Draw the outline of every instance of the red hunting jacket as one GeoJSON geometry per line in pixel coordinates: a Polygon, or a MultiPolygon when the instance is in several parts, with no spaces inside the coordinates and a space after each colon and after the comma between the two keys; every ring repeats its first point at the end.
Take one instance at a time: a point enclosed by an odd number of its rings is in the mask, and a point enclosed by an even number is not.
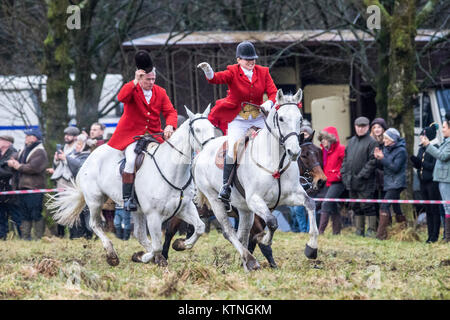
{"type": "Polygon", "coordinates": [[[269,68],[256,65],[253,70],[252,81],[251,83],[238,64],[227,66],[227,70],[214,73],[214,77],[207,82],[214,84],[227,84],[229,89],[225,98],[216,101],[216,105],[211,111],[208,118],[212,124],[222,129],[226,133],[227,126],[238,114],[241,110],[241,102],[248,102],[259,105],[263,104],[263,94],[267,92],[268,99],[275,103],[277,89],[269,73],[269,68]]]}
{"type": "MultiPolygon", "coordinates": [[[[133,137],[138,135],[142,135],[146,132],[153,133],[162,132],[161,128],[160,113],[162,112],[166,120],[166,125],[172,125],[175,129],[177,126],[177,112],[174,108],[167,95],[165,90],[161,86],[154,85],[152,89],[152,96],[149,105],[139,84],[135,86],[132,80],[122,87],[118,95],[118,100],[124,103],[124,112],[120,119],[114,134],[108,142],[108,145],[119,150],[124,150],[130,144],[134,142],[133,137]]],[[[159,142],[163,142],[162,136],[154,136],[159,142]]]]}
{"type": "Polygon", "coordinates": [[[340,142],[337,130],[335,127],[327,127],[322,130],[320,134],[333,138],[336,142],[332,143],[328,151],[327,152],[321,143],[321,146],[323,154],[323,160],[324,166],[323,170],[327,178],[326,186],[331,186],[332,183],[336,182],[340,182],[342,179],[340,171],[345,154],[345,146],[340,144],[340,142]]]}

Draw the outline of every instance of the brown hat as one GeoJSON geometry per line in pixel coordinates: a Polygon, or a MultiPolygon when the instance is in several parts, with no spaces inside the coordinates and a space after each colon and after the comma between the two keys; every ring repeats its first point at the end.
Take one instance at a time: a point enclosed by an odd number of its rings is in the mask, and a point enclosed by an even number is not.
{"type": "Polygon", "coordinates": [[[13,137],[9,135],[0,135],[0,139],[11,142],[13,145],[14,141],[14,137],[13,137]]]}
{"type": "Polygon", "coordinates": [[[370,123],[369,119],[365,117],[359,117],[355,120],[354,124],[358,126],[366,126],[367,124],[367,127],[370,123]]]}

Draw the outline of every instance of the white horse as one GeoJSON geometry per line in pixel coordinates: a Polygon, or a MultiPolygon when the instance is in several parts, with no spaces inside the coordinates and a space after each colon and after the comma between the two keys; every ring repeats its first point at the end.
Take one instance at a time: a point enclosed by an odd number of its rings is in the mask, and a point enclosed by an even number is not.
{"type": "MultiPolygon", "coordinates": [[[[204,113],[195,115],[186,108],[190,121],[185,121],[166,142],[147,152],[141,168],[137,171],[135,181],[135,189],[139,204],[138,211],[133,212],[135,227],[134,234],[147,252],[133,255],[133,261],[151,262],[164,266],[168,264],[161,254],[162,248],[162,223],[175,215],[195,227],[195,233],[188,239],[178,241],[179,250],[190,249],[204,232],[205,225],[200,219],[193,201],[195,190],[191,175],[192,151],[199,151],[205,143],[214,138],[215,130],[207,118],[210,110],[210,105],[204,113]],[[151,243],[147,237],[146,221],[151,238],[151,243]]],[[[64,225],[73,226],[78,220],[80,214],[86,203],[90,211],[90,227],[101,240],[107,256],[107,262],[114,267],[120,263],[112,243],[100,227],[101,215],[101,208],[107,197],[119,204],[123,203],[122,194],[122,182],[119,170],[119,163],[124,157],[124,153],[105,144],[95,149],[82,166],[76,178],[75,186],[57,194],[47,206],[56,211],[54,217],[57,222],[64,225]]]]}
{"type": "Polygon", "coordinates": [[[294,95],[283,95],[281,88],[277,93],[275,106],[269,111],[265,111],[266,121],[266,126],[260,130],[256,136],[251,138],[244,152],[236,174],[245,192],[245,199],[236,188],[232,188],[231,199],[231,205],[239,211],[239,225],[237,234],[229,223],[224,205],[218,198],[218,193],[222,184],[222,170],[217,167],[214,160],[217,152],[227,137],[218,138],[207,145],[196,157],[193,164],[193,172],[198,191],[196,200],[200,206],[205,203],[209,205],[223,228],[225,237],[233,244],[241,256],[246,271],[256,270],[260,267],[258,262],[247,249],[249,233],[253,223],[255,213],[261,217],[266,222],[270,232],[257,238],[265,245],[270,245],[274,232],[277,228],[277,219],[272,215],[270,207],[273,209],[276,205],[305,206],[309,216],[310,234],[310,239],[306,245],[305,254],[308,258],[315,259],[317,255],[317,241],[318,233],[314,212],[316,203],[306,194],[299,181],[299,167],[295,162],[300,154],[299,135],[302,118],[298,105],[302,98],[301,89],[294,95]]]}

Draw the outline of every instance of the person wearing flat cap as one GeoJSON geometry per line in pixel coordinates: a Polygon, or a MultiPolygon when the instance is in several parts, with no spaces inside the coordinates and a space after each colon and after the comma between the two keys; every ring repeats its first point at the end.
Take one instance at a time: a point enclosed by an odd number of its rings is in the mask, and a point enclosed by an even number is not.
{"type": "MultiPolygon", "coordinates": [[[[137,142],[134,137],[148,133],[152,134],[161,132],[161,125],[160,114],[162,113],[166,122],[166,126],[163,133],[166,140],[169,139],[177,125],[177,111],[173,106],[165,90],[161,87],[155,84],[156,76],[156,72],[149,54],[143,50],[139,50],[135,56],[135,60],[137,69],[135,73],[135,79],[127,83],[123,86],[118,94],[118,100],[124,104],[124,111],[112,136],[107,144],[111,147],[119,150],[123,150],[125,154],[126,162],[122,178],[123,186],[122,188],[125,211],[137,211],[137,206],[132,196],[133,187],[135,176],[134,167],[137,154],[135,152],[137,142]]],[[[162,143],[163,139],[159,136],[154,136],[157,141],[162,143]]]]}
{"type": "MultiPolygon", "coordinates": [[[[436,159],[430,154],[426,152],[426,147],[421,143],[419,147],[417,156],[411,156],[410,159],[414,167],[417,171],[418,179],[419,177],[421,195],[423,196],[423,200],[441,200],[439,189],[439,183],[433,180],[433,173],[436,162],[436,159]]],[[[425,206],[428,236],[426,243],[432,243],[438,241],[440,225],[440,204],[432,204],[425,206]]],[[[439,127],[437,123],[432,123],[421,132],[421,135],[426,136],[429,141],[433,141],[436,137],[437,131],[439,127]]],[[[433,145],[437,148],[439,148],[439,144],[435,143],[433,145]]]]}
{"type": "MultiPolygon", "coordinates": [[[[439,188],[442,200],[450,200],[450,112],[447,112],[443,121],[442,132],[444,139],[443,143],[439,147],[433,146],[427,136],[425,135],[420,136],[421,144],[426,148],[426,152],[436,159],[436,163],[433,172],[433,181],[439,182],[439,188]]],[[[450,204],[444,204],[445,214],[444,227],[445,241],[450,243],[450,204]]]]}
{"type": "MultiPolygon", "coordinates": [[[[7,160],[17,158],[17,150],[13,147],[14,137],[7,135],[0,135],[0,191],[9,191],[13,190],[11,182],[13,175],[13,169],[7,165],[7,160]]],[[[8,217],[9,215],[14,222],[20,237],[20,228],[21,218],[16,197],[12,196],[0,196],[0,239],[6,240],[7,235],[9,231],[8,226],[8,217]]]]}
{"type": "MultiPolygon", "coordinates": [[[[57,149],[54,155],[53,163],[53,167],[46,170],[51,175],[50,179],[56,182],[56,187],[59,188],[73,187],[70,181],[71,178],[73,178],[69,168],[66,160],[66,156],[74,152],[76,139],[80,132],[79,128],[72,126],[70,126],[64,129],[64,145],[60,148],[57,144],[57,149]]],[[[65,231],[65,226],[59,224],[55,224],[55,229],[51,232],[59,237],[64,237],[65,231]]]]}
{"type": "MultiPolygon", "coordinates": [[[[40,128],[33,128],[24,131],[25,135],[25,146],[24,150],[20,151],[18,156],[18,160],[8,160],[8,166],[14,168],[18,173],[18,180],[17,185],[19,190],[44,189],[46,186],[46,181],[45,170],[48,164],[47,154],[43,146],[42,139],[42,134],[40,128]]],[[[24,194],[19,197],[19,206],[22,220],[21,227],[22,238],[26,240],[31,240],[31,231],[34,225],[35,234],[38,239],[42,238],[45,230],[45,223],[42,216],[43,202],[44,193],[35,193],[31,194],[24,194]]]]}
{"type": "MultiPolygon", "coordinates": [[[[384,199],[389,199],[398,200],[402,191],[406,188],[406,178],[407,156],[406,144],[404,138],[401,138],[399,131],[394,128],[389,128],[384,133],[384,145],[382,149],[378,148],[375,148],[374,153],[375,158],[379,161],[383,168],[384,176],[384,182],[383,189],[385,193],[384,199]]],[[[379,211],[379,223],[376,237],[380,240],[385,240],[387,237],[387,228],[390,222],[390,206],[392,205],[396,218],[397,223],[401,223],[404,229],[406,226],[406,219],[402,212],[400,204],[396,203],[392,204],[388,203],[381,203],[379,211]]]]}
{"type": "MultiPolygon", "coordinates": [[[[349,193],[349,198],[362,199],[371,199],[375,190],[375,173],[376,161],[373,152],[378,143],[370,136],[369,129],[370,120],[365,117],[359,117],[354,122],[356,134],[349,141],[345,151],[345,155],[342,163],[341,172],[342,181],[349,193]]],[[[350,205],[354,212],[355,216],[356,234],[360,236],[365,236],[365,216],[367,216],[369,223],[366,236],[375,237],[376,231],[376,208],[373,203],[352,203],[350,205]]]]}
{"type": "Polygon", "coordinates": [[[223,178],[223,185],[217,197],[228,204],[231,193],[231,188],[228,182],[233,167],[234,157],[234,145],[240,138],[244,136],[246,131],[253,126],[261,128],[264,127],[264,120],[263,115],[255,105],[260,105],[264,110],[269,111],[275,103],[277,90],[267,67],[263,67],[256,64],[257,54],[254,45],[248,41],[244,41],[239,43],[236,49],[236,57],[237,63],[233,65],[229,65],[225,71],[215,72],[207,62],[200,63],[197,67],[203,71],[208,82],[212,84],[226,84],[229,89],[225,98],[217,100],[216,104],[209,114],[208,118],[214,126],[219,127],[228,136],[228,148],[224,163],[223,178]],[[264,102],[263,99],[264,93],[267,93],[268,100],[264,102]],[[251,103],[242,106],[244,102],[251,103]]]}

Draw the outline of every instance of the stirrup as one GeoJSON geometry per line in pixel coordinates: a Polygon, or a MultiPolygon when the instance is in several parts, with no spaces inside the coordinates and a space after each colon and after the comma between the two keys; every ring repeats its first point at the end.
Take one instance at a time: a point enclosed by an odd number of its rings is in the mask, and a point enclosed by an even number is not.
{"type": "Polygon", "coordinates": [[[125,211],[131,212],[136,211],[137,211],[137,205],[134,203],[133,198],[127,198],[129,199],[124,199],[124,207],[125,211]]]}

